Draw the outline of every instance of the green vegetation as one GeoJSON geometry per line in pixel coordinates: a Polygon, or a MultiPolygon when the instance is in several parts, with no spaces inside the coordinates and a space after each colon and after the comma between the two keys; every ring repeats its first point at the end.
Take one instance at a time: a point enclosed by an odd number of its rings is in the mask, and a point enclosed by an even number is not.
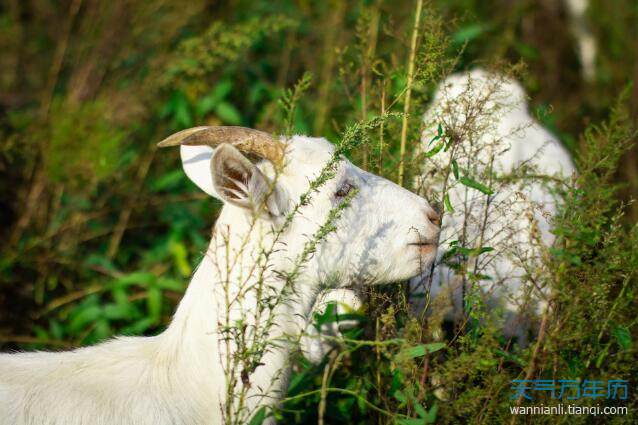
{"type": "MultiPolygon", "coordinates": [[[[574,154],[579,175],[565,191],[566,204],[555,221],[557,244],[545,254],[539,277],[551,290],[552,312],[533,325],[540,335],[525,348],[507,343],[478,300],[467,302],[472,320],[442,339],[439,319],[412,315],[400,284],[371,290],[363,326],[348,331],[322,365],[312,366],[299,357],[286,400],[276,415],[285,423],[358,424],[495,423],[516,422],[509,412],[512,379],[630,379],[629,415],[607,418],[618,423],[635,423],[638,407],[634,385],[637,374],[638,248],[638,206],[631,200],[638,195],[638,151],[635,145],[638,108],[638,84],[630,84],[637,76],[638,5],[634,0],[592,1],[588,16],[599,46],[595,80],[584,82],[564,11],[558,2],[525,0],[512,2],[462,0],[326,2],[236,0],[227,2],[160,0],[134,2],[71,0],[56,2],[11,0],[0,6],[0,136],[0,238],[0,349],[59,349],[95,343],[116,334],[151,335],[164,329],[206,245],[220,203],[200,193],[183,175],[176,151],[156,152],[155,143],[176,130],[195,125],[241,125],[280,133],[321,135],[338,143],[358,165],[410,187],[420,159],[411,153],[420,137],[421,119],[435,85],[451,72],[479,65],[516,73],[526,88],[539,118],[574,154]]],[[[596,422],[588,416],[535,416],[534,421],[552,423],[596,422]]],[[[460,175],[455,163],[452,171],[459,181],[489,196],[493,188],[482,181],[460,175]]],[[[451,212],[456,206],[446,197],[435,200],[451,212]]],[[[443,130],[428,156],[443,148],[443,130]]],[[[624,405],[604,400],[588,400],[594,404],[624,405]]]]}

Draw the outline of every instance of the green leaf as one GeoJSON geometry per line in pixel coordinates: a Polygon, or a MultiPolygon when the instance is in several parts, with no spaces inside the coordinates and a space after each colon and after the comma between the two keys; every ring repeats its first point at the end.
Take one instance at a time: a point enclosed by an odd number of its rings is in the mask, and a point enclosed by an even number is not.
{"type": "Polygon", "coordinates": [[[181,242],[173,240],[169,244],[169,250],[172,255],[175,267],[179,271],[182,276],[187,277],[191,276],[192,270],[188,261],[188,255],[186,246],[181,242]]]}
{"type": "Polygon", "coordinates": [[[74,316],[69,325],[69,330],[74,333],[79,331],[84,328],[88,324],[94,322],[102,316],[102,310],[99,306],[95,305],[93,306],[83,307],[79,307],[80,311],[74,316]]]}
{"type": "Polygon", "coordinates": [[[223,80],[217,84],[209,94],[203,97],[197,102],[196,107],[196,111],[199,117],[206,115],[215,109],[228,95],[232,90],[232,81],[228,80],[223,80]]]}
{"type": "Polygon", "coordinates": [[[460,44],[471,41],[477,38],[485,32],[486,28],[483,24],[477,23],[475,24],[471,24],[461,28],[454,34],[453,33],[452,39],[455,44],[460,44]]]}
{"type": "Polygon", "coordinates": [[[161,315],[162,303],[162,292],[158,287],[154,286],[148,289],[147,298],[147,305],[149,317],[150,318],[154,319],[155,322],[159,320],[161,315]]]}
{"type": "Polygon", "coordinates": [[[306,370],[292,376],[288,388],[288,394],[294,395],[298,393],[311,383],[312,379],[311,371],[306,370]]]}
{"type": "Polygon", "coordinates": [[[632,348],[632,339],[631,335],[629,331],[625,326],[619,326],[613,329],[612,333],[615,337],[617,339],[618,343],[622,348],[626,350],[632,348]]]}
{"type": "Polygon", "coordinates": [[[233,105],[225,101],[218,104],[215,109],[215,114],[223,121],[228,124],[236,125],[241,124],[242,118],[239,112],[233,105]]]}
{"type": "Polygon", "coordinates": [[[174,170],[176,171],[169,172],[153,181],[151,184],[151,191],[158,192],[177,188],[179,184],[185,181],[183,171],[180,169],[174,170]]]}
{"type": "Polygon", "coordinates": [[[446,347],[446,343],[435,342],[437,343],[422,344],[407,348],[401,351],[397,356],[403,359],[409,359],[421,357],[435,352],[440,350],[446,347]]]}
{"type": "Polygon", "coordinates": [[[162,289],[167,290],[178,292],[183,292],[185,288],[184,282],[175,279],[167,278],[159,278],[157,281],[157,286],[162,289]]]}
{"type": "Polygon", "coordinates": [[[412,400],[414,408],[417,414],[422,418],[426,417],[427,416],[427,412],[423,406],[413,397],[412,400]]]}
{"type": "Polygon", "coordinates": [[[38,339],[45,341],[49,339],[49,335],[47,331],[43,328],[39,326],[35,326],[33,329],[35,334],[38,339]]]}
{"type": "Polygon", "coordinates": [[[195,108],[197,116],[202,117],[214,110],[217,105],[218,105],[219,101],[213,94],[211,94],[201,98],[197,103],[195,108]]]}
{"type": "Polygon", "coordinates": [[[338,322],[347,322],[352,321],[365,322],[366,320],[366,316],[362,314],[358,313],[340,313],[334,315],[334,319],[331,321],[338,322]]]}
{"type": "Polygon", "coordinates": [[[441,139],[443,135],[443,132],[442,125],[439,123],[437,127],[437,133],[428,143],[428,147],[435,141],[441,139]]]}
{"type": "Polygon", "coordinates": [[[161,115],[164,117],[172,117],[174,127],[175,126],[181,128],[191,127],[193,120],[189,102],[186,96],[180,91],[175,90],[170,99],[165,106],[161,115]]]}
{"type": "Polygon", "coordinates": [[[211,94],[218,100],[224,99],[229,95],[232,90],[233,85],[231,80],[224,80],[219,82],[214,88],[211,94]]]}
{"type": "Polygon", "coordinates": [[[428,143],[428,148],[434,141],[435,143],[435,141],[440,139],[440,136],[437,135],[433,137],[428,143]]]}
{"type": "Polygon", "coordinates": [[[411,397],[412,403],[416,412],[420,417],[421,423],[425,424],[430,423],[434,423],[438,409],[437,404],[433,405],[429,412],[425,410],[425,409],[418,401],[415,397],[411,397]]]}
{"type": "Polygon", "coordinates": [[[117,279],[112,282],[113,287],[124,287],[137,284],[141,286],[148,286],[156,280],[156,276],[154,274],[147,272],[134,272],[127,275],[117,279]]]}
{"type": "Polygon", "coordinates": [[[113,332],[109,324],[108,320],[101,319],[96,322],[94,330],[95,337],[99,340],[103,340],[111,336],[113,332]]]}
{"type": "Polygon", "coordinates": [[[448,212],[452,213],[455,212],[455,211],[451,204],[448,193],[446,194],[444,198],[444,203],[446,208],[448,212]]]}
{"type": "Polygon", "coordinates": [[[515,42],[514,46],[517,52],[524,58],[530,60],[537,60],[540,56],[539,51],[533,46],[529,44],[520,42],[515,42]]]}
{"type": "Polygon", "coordinates": [[[57,321],[53,319],[51,319],[49,325],[50,331],[52,338],[60,340],[64,338],[64,336],[65,332],[63,326],[57,321]]]}
{"type": "Polygon", "coordinates": [[[580,266],[582,264],[582,260],[579,256],[561,248],[551,247],[549,249],[550,254],[551,254],[559,259],[562,259],[576,266],[580,266]]]}
{"type": "Polygon", "coordinates": [[[427,416],[425,417],[424,418],[426,424],[431,424],[436,422],[437,415],[438,411],[438,405],[434,403],[428,412],[427,416]]]}
{"type": "Polygon", "coordinates": [[[469,255],[476,256],[480,255],[487,252],[491,252],[495,250],[494,249],[493,247],[480,247],[472,249],[469,255]]]}
{"type": "Polygon", "coordinates": [[[131,303],[128,298],[129,294],[125,287],[113,287],[110,292],[112,296],[116,303],[117,304],[125,306],[131,305],[131,303]]]}
{"type": "Polygon", "coordinates": [[[264,421],[266,418],[267,413],[265,405],[259,409],[251,419],[249,423],[249,425],[261,425],[264,421]]]}
{"type": "Polygon", "coordinates": [[[486,186],[469,177],[465,176],[459,179],[459,182],[466,186],[477,190],[487,195],[491,195],[494,193],[493,190],[486,186]]]}
{"type": "Polygon", "coordinates": [[[499,364],[498,363],[495,359],[491,358],[483,358],[479,360],[479,365],[480,365],[486,368],[492,368],[497,366],[499,364]]]}
{"type": "Polygon", "coordinates": [[[134,323],[133,325],[123,328],[121,332],[122,334],[133,335],[138,335],[142,334],[149,328],[154,324],[153,318],[148,317],[140,320],[134,323]]]}
{"type": "Polygon", "coordinates": [[[451,165],[452,163],[452,169],[454,177],[458,180],[459,178],[459,171],[458,164],[456,160],[452,160],[451,165]]]}
{"type": "Polygon", "coordinates": [[[359,397],[357,397],[356,400],[357,406],[363,415],[364,414],[368,411],[368,407],[363,398],[359,397]]]}
{"type": "Polygon", "coordinates": [[[355,399],[351,398],[343,398],[337,401],[337,410],[338,408],[340,414],[345,417],[350,417],[353,408],[355,403],[355,399]]]}
{"type": "Polygon", "coordinates": [[[337,308],[335,302],[331,302],[326,305],[325,310],[321,313],[316,312],[314,316],[317,329],[318,330],[325,324],[330,323],[336,321],[336,317],[335,313],[337,308]]]}
{"type": "Polygon", "coordinates": [[[605,358],[607,357],[609,348],[609,344],[607,344],[603,351],[601,351],[596,360],[595,364],[596,368],[600,368],[605,358]]]}
{"type": "Polygon", "coordinates": [[[403,377],[401,372],[398,368],[393,371],[393,378],[391,384],[389,392],[388,390],[389,395],[394,395],[394,394],[403,383],[403,377]]]}
{"type": "Polygon", "coordinates": [[[427,152],[426,152],[425,156],[428,158],[432,157],[433,156],[439,152],[445,145],[444,141],[443,143],[442,141],[441,143],[437,144],[434,148],[427,152]]]}
{"type": "Polygon", "coordinates": [[[115,304],[111,303],[104,306],[104,316],[110,320],[130,319],[135,313],[135,311],[130,304],[115,304]]]}
{"type": "Polygon", "coordinates": [[[400,390],[396,390],[393,395],[395,399],[401,403],[403,405],[407,404],[408,400],[404,393],[400,390]]]}
{"type": "Polygon", "coordinates": [[[270,95],[269,89],[267,85],[260,81],[256,81],[255,83],[251,85],[248,96],[248,101],[250,105],[255,105],[264,98],[270,95]]]}

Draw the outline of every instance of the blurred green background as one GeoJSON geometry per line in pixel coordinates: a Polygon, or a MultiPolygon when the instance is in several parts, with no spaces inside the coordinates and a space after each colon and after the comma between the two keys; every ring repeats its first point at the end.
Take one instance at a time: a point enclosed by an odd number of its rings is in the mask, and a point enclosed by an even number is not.
{"type": "MultiPolygon", "coordinates": [[[[347,124],[379,112],[381,91],[390,101],[404,90],[415,4],[413,0],[326,1],[80,0],[4,0],[0,5],[0,332],[0,349],[73,347],[94,343],[115,334],[155,334],[166,325],[205,246],[220,203],[203,195],[183,175],[176,151],[156,152],[155,143],[170,133],[189,126],[209,124],[242,125],[276,132],[283,128],[284,113],[277,100],[307,72],[314,78],[299,103],[293,121],[296,132],[336,139],[347,124]]],[[[410,145],[418,141],[418,118],[441,74],[474,66],[525,62],[521,77],[539,119],[578,157],[584,128],[605,119],[621,91],[638,76],[638,3],[634,0],[591,0],[585,18],[598,46],[594,77],[584,79],[565,2],[550,0],[435,0],[425,3],[421,43],[426,49],[422,64],[432,63],[415,89],[410,145]]],[[[624,152],[612,179],[622,185],[616,196],[625,201],[638,194],[638,150],[634,147],[624,152]]],[[[353,154],[358,163],[396,180],[397,148],[391,143],[383,158],[353,154]]],[[[628,109],[633,123],[638,115],[638,85],[629,88],[628,109]]],[[[632,204],[623,220],[628,224],[637,222],[638,208],[632,204]]]]}

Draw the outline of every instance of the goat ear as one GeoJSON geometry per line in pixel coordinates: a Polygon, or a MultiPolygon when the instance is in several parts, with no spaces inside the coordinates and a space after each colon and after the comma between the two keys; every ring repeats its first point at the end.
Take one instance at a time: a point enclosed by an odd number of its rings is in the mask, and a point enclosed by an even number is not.
{"type": "Polygon", "coordinates": [[[233,146],[229,144],[222,144],[214,150],[210,164],[210,171],[212,175],[212,181],[213,189],[220,199],[228,203],[257,212],[264,208],[271,216],[281,216],[285,210],[285,200],[279,187],[261,172],[262,171],[233,146]]]}
{"type": "Polygon", "coordinates": [[[201,145],[194,146],[180,145],[180,154],[184,171],[191,181],[197,185],[202,190],[213,197],[220,198],[213,185],[213,181],[211,171],[211,159],[213,155],[213,147],[201,145]]]}

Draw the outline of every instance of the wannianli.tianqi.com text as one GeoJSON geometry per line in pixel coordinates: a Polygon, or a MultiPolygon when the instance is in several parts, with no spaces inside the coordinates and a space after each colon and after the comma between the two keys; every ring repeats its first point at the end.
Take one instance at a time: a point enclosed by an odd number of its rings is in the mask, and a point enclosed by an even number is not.
{"type": "Polygon", "coordinates": [[[628,406],[582,406],[570,404],[557,404],[559,405],[547,406],[543,405],[531,406],[510,406],[510,413],[513,415],[589,415],[593,416],[616,415],[628,415],[628,406]]]}

